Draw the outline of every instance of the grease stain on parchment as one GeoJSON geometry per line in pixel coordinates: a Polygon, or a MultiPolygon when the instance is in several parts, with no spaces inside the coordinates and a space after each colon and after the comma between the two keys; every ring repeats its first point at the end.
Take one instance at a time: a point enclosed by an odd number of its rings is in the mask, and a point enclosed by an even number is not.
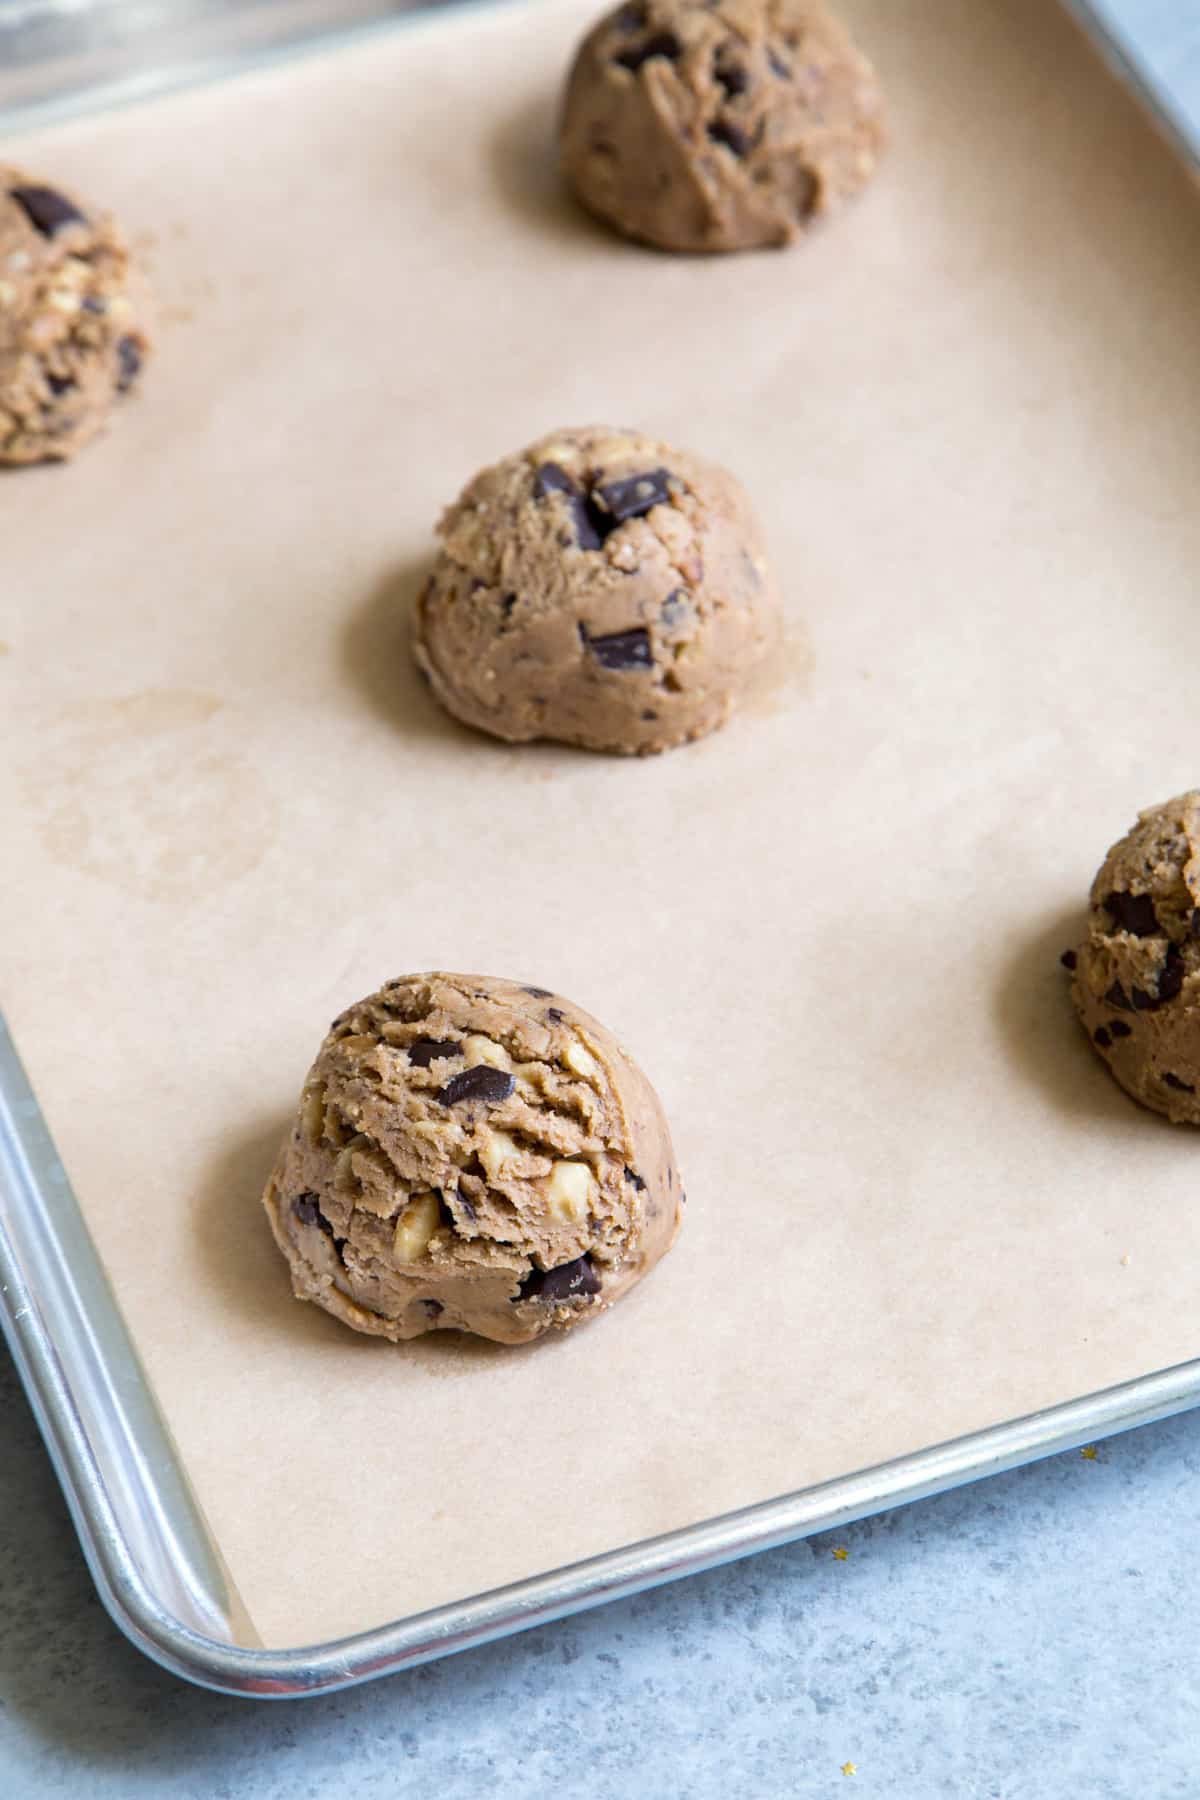
{"type": "Polygon", "coordinates": [[[22,769],[23,786],[47,854],[59,865],[90,875],[137,897],[174,904],[207,898],[256,867],[278,833],[278,805],[251,760],[230,747],[223,720],[224,704],[217,696],[184,690],[159,689],[77,702],[58,709],[42,734],[40,758],[22,769]]]}

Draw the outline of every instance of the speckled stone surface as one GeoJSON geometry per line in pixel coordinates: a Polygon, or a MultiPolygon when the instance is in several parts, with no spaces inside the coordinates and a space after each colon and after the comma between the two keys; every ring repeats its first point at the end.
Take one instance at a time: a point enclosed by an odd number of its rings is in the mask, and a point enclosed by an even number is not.
{"type": "MultiPolygon", "coordinates": [[[[1184,1416],[1006,1476],[346,1694],[295,1704],[242,1702],[194,1690],[155,1669],[123,1640],[99,1605],[18,1382],[0,1349],[0,1795],[6,1800],[385,1800],[411,1795],[434,1800],[584,1800],[807,1800],[836,1795],[845,1800],[1196,1800],[1200,1787],[1200,1413],[1184,1416]]],[[[1145,63],[1183,95],[1200,123],[1200,0],[1103,0],[1107,13],[1137,37],[1145,63]]]]}

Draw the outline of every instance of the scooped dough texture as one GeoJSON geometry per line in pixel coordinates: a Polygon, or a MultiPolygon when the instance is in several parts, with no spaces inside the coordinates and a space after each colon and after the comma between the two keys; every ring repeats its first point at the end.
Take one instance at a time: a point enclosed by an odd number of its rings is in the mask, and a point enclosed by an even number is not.
{"type": "Polygon", "coordinates": [[[585,207],[630,236],[676,252],[732,251],[787,243],[866,184],[884,141],[880,97],[872,68],[820,0],[632,0],[601,20],[582,43],[568,81],[561,130],[563,170],[585,207]]]}
{"type": "Polygon", "coordinates": [[[515,1344],[575,1324],[607,1308],[646,1273],[671,1246],[680,1223],[683,1196],[666,1122],[653,1087],[607,1031],[580,1009],[544,990],[474,975],[428,974],[394,980],[335,1020],[306,1081],[294,1127],[285,1141],[263,1198],[276,1240],[290,1266],[296,1296],[316,1302],[358,1330],[399,1340],[437,1329],[460,1329],[515,1344]]]}
{"type": "Polygon", "coordinates": [[[69,458],[104,426],[116,398],[130,389],[139,374],[148,344],[125,247],[111,219],[89,217],[74,199],[14,169],[0,166],[0,464],[24,464],[69,458]]]}
{"type": "Polygon", "coordinates": [[[1089,1037],[1119,1083],[1138,1101],[1177,1122],[1200,1124],[1200,791],[1192,791],[1142,813],[1134,827],[1109,852],[1092,885],[1088,931],[1075,954],[1073,997],[1089,1037]]]}
{"type": "Polygon", "coordinates": [[[680,744],[720,726],[779,632],[779,603],[759,531],[745,494],[731,474],[671,447],[631,432],[596,427],[557,433],[479,473],[439,522],[443,549],[419,602],[415,654],[439,701],[460,720],[512,742],[549,738],[603,751],[644,754],[680,744]]]}

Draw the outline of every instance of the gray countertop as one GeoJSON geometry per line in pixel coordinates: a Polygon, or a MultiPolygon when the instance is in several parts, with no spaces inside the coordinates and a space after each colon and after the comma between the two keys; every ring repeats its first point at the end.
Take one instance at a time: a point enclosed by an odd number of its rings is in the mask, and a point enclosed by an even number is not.
{"type": "MultiPolygon", "coordinates": [[[[1200,1577],[1200,1414],[1187,1415],[874,1520],[356,1691],[297,1704],[257,1704],[191,1690],[145,1661],[111,1626],[94,1593],[48,1463],[6,1353],[0,1354],[0,1794],[8,1800],[67,1794],[93,1800],[290,1800],[386,1797],[649,1796],[799,1800],[828,1795],[967,1800],[1169,1800],[1200,1795],[1200,1577]]],[[[1103,11],[1134,38],[1140,59],[1200,121],[1200,0],[1103,0],[1103,11]]]]}

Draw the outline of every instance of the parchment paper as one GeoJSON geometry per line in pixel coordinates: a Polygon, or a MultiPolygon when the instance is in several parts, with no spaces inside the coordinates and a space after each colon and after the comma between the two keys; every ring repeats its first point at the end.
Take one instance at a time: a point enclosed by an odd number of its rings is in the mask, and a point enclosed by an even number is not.
{"type": "Polygon", "coordinates": [[[619,243],[560,199],[545,154],[560,70],[592,7],[571,3],[444,17],[305,62],[14,144],[22,164],[112,204],[147,250],[164,309],[159,355],[116,431],[77,463],[0,482],[6,876],[0,893],[5,1007],[222,1554],[267,1646],[346,1633],[810,1483],[1198,1354],[1198,1140],[1139,1111],[1112,1085],[1073,1022],[1058,962],[1097,860],[1138,809],[1200,780],[1195,671],[1200,657],[1200,220],[1187,181],[1069,24],[1044,0],[857,0],[846,8],[887,82],[895,143],[870,194],[794,253],[678,261],[619,243]],[[258,1192],[305,1069],[333,1013],[393,973],[438,966],[512,975],[565,991],[616,1028],[657,1082],[672,1118],[691,1204],[679,1247],[643,1287],[596,1326],[522,1353],[442,1339],[388,1348],[295,1304],[258,1208],[258,1192]],[[773,691],[715,739],[643,764],[495,745],[450,725],[417,684],[405,655],[403,609],[429,553],[434,515],[477,466],[561,422],[626,420],[729,462],[757,497],[784,581],[794,644],[773,691]]]}

